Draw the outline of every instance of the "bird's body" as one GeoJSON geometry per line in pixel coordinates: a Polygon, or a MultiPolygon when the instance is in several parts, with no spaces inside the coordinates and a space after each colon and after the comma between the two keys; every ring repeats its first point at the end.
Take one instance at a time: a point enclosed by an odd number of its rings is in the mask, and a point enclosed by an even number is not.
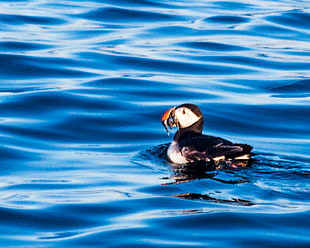
{"type": "Polygon", "coordinates": [[[251,146],[244,144],[237,144],[222,138],[202,134],[203,124],[204,120],[201,111],[196,105],[190,104],[183,104],[167,111],[162,118],[162,122],[168,132],[168,127],[178,126],[178,130],[174,137],[174,139],[167,149],[167,156],[170,161],[176,164],[181,164],[192,163],[201,161],[214,163],[218,161],[239,160],[247,160],[250,158],[251,146]]]}

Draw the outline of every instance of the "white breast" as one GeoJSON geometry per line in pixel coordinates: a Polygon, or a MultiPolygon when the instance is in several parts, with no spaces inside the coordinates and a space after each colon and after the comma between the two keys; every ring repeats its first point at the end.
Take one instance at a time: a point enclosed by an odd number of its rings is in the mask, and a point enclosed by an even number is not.
{"type": "Polygon", "coordinates": [[[167,155],[170,161],[177,164],[184,164],[189,162],[183,157],[178,144],[176,141],[173,141],[169,146],[168,150],[167,151],[167,155]]]}

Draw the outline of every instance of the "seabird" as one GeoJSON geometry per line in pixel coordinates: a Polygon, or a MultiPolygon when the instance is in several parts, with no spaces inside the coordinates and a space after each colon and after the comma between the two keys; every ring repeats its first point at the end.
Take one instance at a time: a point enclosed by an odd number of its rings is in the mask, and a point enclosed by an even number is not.
{"type": "Polygon", "coordinates": [[[193,104],[183,104],[179,106],[171,108],[164,113],[161,120],[168,134],[169,134],[169,128],[177,127],[178,129],[172,141],[167,150],[167,157],[172,163],[179,164],[183,164],[199,162],[206,162],[214,164],[217,164],[222,161],[227,162],[233,167],[236,167],[240,165],[244,166],[244,163],[250,159],[252,146],[245,144],[237,144],[222,138],[202,134],[202,132],[204,121],[203,115],[199,107],[193,104]]]}

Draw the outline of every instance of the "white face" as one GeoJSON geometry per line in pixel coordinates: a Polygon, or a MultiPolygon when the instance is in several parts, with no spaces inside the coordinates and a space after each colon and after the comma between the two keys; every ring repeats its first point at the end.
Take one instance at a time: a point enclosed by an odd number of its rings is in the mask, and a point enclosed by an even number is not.
{"type": "Polygon", "coordinates": [[[181,128],[185,128],[190,126],[199,120],[201,117],[196,116],[191,110],[185,107],[180,107],[175,110],[175,116],[179,123],[180,127],[181,128]]]}

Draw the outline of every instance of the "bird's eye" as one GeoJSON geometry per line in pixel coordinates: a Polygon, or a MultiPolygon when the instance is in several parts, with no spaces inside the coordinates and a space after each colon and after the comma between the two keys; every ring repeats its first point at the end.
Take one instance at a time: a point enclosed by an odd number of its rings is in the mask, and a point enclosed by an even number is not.
{"type": "Polygon", "coordinates": [[[186,114],[185,109],[183,109],[182,114],[185,115],[186,114]]]}

